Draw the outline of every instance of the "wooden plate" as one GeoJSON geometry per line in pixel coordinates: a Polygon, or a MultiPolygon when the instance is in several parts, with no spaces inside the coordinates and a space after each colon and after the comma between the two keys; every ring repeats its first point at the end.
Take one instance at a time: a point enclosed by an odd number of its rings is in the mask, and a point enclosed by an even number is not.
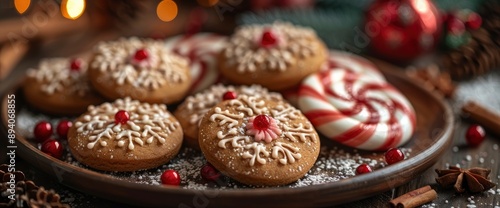
{"type": "MultiPolygon", "coordinates": [[[[173,187],[140,184],[126,181],[104,174],[69,164],[46,155],[40,151],[21,135],[17,133],[17,155],[49,174],[56,176],[59,182],[77,190],[114,201],[141,206],[171,207],[197,207],[201,206],[222,207],[309,207],[326,206],[345,203],[364,198],[389,190],[408,182],[433,165],[450,145],[454,118],[449,106],[442,99],[430,93],[406,77],[399,70],[394,70],[392,66],[376,61],[389,82],[391,83],[406,95],[415,108],[417,116],[417,128],[412,140],[404,146],[412,150],[410,157],[403,161],[389,166],[378,169],[374,172],[334,182],[295,188],[279,187],[275,188],[235,189],[222,190],[218,189],[196,190],[173,187]]],[[[7,95],[3,96],[1,109],[3,129],[7,130],[7,95]]],[[[23,108],[22,98],[18,94],[16,108],[23,108]]],[[[12,94],[17,89],[12,89],[12,94]]]]}

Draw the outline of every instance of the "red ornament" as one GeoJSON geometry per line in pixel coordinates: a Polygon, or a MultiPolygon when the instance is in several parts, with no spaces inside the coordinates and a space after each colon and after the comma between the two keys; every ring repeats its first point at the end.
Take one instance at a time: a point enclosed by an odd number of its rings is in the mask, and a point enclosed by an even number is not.
{"type": "Polygon", "coordinates": [[[169,169],[169,170],[164,171],[160,178],[162,183],[162,184],[167,185],[171,185],[176,186],[180,185],[181,181],[180,175],[174,170],[169,169]]]}
{"type": "Polygon", "coordinates": [[[364,163],[360,165],[356,168],[356,174],[358,175],[372,172],[372,170],[370,166],[368,164],[364,163]]]}
{"type": "Polygon", "coordinates": [[[140,62],[146,60],[148,57],[149,59],[149,54],[147,50],[145,49],[140,49],[136,51],[133,58],[134,58],[135,61],[140,62]]]}
{"type": "Polygon", "coordinates": [[[72,59],[70,63],[70,70],[73,71],[79,71],[81,68],[82,64],[82,60],[80,59],[72,59]]]}
{"type": "Polygon", "coordinates": [[[262,35],[260,42],[260,46],[265,48],[269,48],[274,46],[276,45],[278,41],[275,33],[270,30],[265,30],[262,35]]]}
{"type": "Polygon", "coordinates": [[[58,141],[53,139],[49,139],[42,143],[41,150],[43,152],[58,159],[61,159],[63,154],[63,148],[62,144],[58,141]]]}
{"type": "Polygon", "coordinates": [[[471,12],[468,16],[466,21],[465,23],[467,27],[468,28],[474,30],[479,29],[481,27],[482,23],[482,19],[480,15],[474,12],[471,12]]]}
{"type": "Polygon", "coordinates": [[[224,93],[223,96],[223,100],[227,100],[236,99],[237,97],[237,93],[232,91],[228,91],[224,93]]]}
{"type": "Polygon", "coordinates": [[[485,137],[486,134],[484,129],[482,126],[474,124],[475,125],[470,125],[468,129],[467,130],[466,135],[465,137],[468,145],[474,147],[478,146],[480,144],[484,141],[485,137]]]}
{"type": "Polygon", "coordinates": [[[118,123],[125,124],[129,121],[130,117],[127,111],[123,110],[119,110],[115,115],[115,123],[118,124],[118,123]]]}
{"type": "Polygon", "coordinates": [[[385,154],[385,159],[387,164],[390,165],[396,163],[405,159],[405,157],[403,153],[400,149],[396,148],[392,148],[388,150],[387,151],[385,154]]]}
{"type": "Polygon", "coordinates": [[[70,127],[72,126],[72,122],[67,120],[62,120],[58,123],[56,131],[60,139],[67,139],[67,135],[70,127]]]}
{"type": "Polygon", "coordinates": [[[442,28],[441,15],[431,0],[422,0],[418,1],[408,0],[389,1],[387,0],[376,0],[369,8],[366,13],[365,23],[361,30],[355,29],[354,44],[348,47],[349,49],[353,48],[361,50],[369,45],[374,55],[393,61],[400,62],[409,61],[429,52],[437,46],[442,28]]]}
{"type": "Polygon", "coordinates": [[[452,34],[457,35],[463,34],[464,33],[466,29],[465,25],[462,20],[461,20],[457,18],[451,18],[448,22],[447,27],[447,31],[452,34]]]}
{"type": "Polygon", "coordinates": [[[221,175],[222,174],[209,163],[207,163],[202,167],[200,173],[201,171],[201,176],[204,180],[211,181],[215,181],[219,179],[221,175]]]}
{"type": "Polygon", "coordinates": [[[270,118],[266,115],[259,115],[255,117],[253,121],[253,127],[258,130],[260,130],[260,131],[269,129],[270,125],[270,118]]]}
{"type": "Polygon", "coordinates": [[[49,123],[45,121],[42,121],[37,123],[34,129],[34,133],[35,141],[39,143],[41,143],[48,139],[52,134],[52,125],[49,123]]]}

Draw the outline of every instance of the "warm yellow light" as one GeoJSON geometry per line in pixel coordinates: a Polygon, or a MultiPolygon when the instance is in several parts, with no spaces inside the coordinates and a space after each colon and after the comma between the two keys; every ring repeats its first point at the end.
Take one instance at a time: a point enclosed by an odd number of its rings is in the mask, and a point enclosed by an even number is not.
{"type": "Polygon", "coordinates": [[[62,14],[65,18],[74,20],[80,17],[83,13],[85,9],[86,4],[85,0],[62,0],[61,5],[61,12],[62,14]]]}
{"type": "Polygon", "coordinates": [[[202,6],[207,7],[211,7],[215,5],[220,1],[218,0],[197,0],[198,4],[200,4],[202,6]]]}
{"type": "Polygon", "coordinates": [[[19,14],[23,14],[29,7],[31,2],[30,0],[14,0],[14,3],[15,7],[19,14]]]}
{"type": "Polygon", "coordinates": [[[176,17],[178,12],[178,8],[175,2],[171,0],[164,0],[160,2],[157,7],[157,15],[159,18],[161,20],[165,22],[173,21],[172,20],[176,17]]]}

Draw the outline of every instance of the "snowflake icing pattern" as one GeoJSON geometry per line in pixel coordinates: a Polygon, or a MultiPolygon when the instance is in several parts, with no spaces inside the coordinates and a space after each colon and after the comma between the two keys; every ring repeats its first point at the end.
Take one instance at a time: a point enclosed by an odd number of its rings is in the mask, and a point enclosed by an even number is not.
{"type": "Polygon", "coordinates": [[[170,115],[167,111],[165,105],[151,104],[144,103],[142,104],[138,101],[125,98],[116,100],[114,104],[106,103],[96,107],[89,107],[90,114],[83,116],[83,121],[79,121],[74,124],[78,133],[88,135],[89,142],[86,148],[93,149],[97,143],[102,146],[107,146],[109,141],[117,140],[118,147],[123,147],[127,144],[128,150],[133,150],[135,147],[134,143],[141,146],[152,143],[155,139],[164,144],[170,134],[179,127],[179,123],[169,121],[170,115]],[[113,115],[120,110],[124,110],[130,113],[130,117],[126,124],[116,123],[113,115]]]}
{"type": "Polygon", "coordinates": [[[215,113],[211,115],[210,120],[225,128],[217,132],[218,146],[225,149],[230,147],[235,150],[243,150],[242,158],[249,160],[249,165],[254,166],[256,162],[263,165],[267,163],[267,158],[277,159],[282,165],[292,164],[302,157],[300,153],[300,149],[292,143],[300,142],[304,143],[310,141],[316,143],[318,139],[312,126],[308,121],[306,124],[291,125],[289,121],[299,118],[300,112],[288,104],[283,103],[272,109],[268,109],[263,100],[257,101],[255,97],[241,96],[240,99],[231,100],[229,104],[236,107],[238,113],[232,113],[227,110],[223,110],[216,106],[215,113]],[[243,120],[246,124],[250,118],[257,115],[266,115],[271,117],[277,121],[277,124],[282,131],[276,141],[272,142],[272,146],[268,148],[265,141],[256,142],[254,137],[247,134],[241,135],[245,130],[240,129],[239,120],[243,120]]]}

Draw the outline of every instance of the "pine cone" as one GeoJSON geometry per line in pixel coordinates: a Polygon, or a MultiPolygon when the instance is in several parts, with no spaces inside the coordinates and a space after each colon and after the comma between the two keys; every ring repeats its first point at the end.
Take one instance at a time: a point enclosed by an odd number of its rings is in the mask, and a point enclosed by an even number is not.
{"type": "Polygon", "coordinates": [[[47,191],[43,187],[39,187],[32,181],[26,180],[24,175],[21,171],[9,172],[7,165],[0,165],[0,207],[14,208],[19,207],[51,208],[69,208],[70,206],[66,204],[62,204],[60,201],[60,196],[52,190],[47,191]],[[12,185],[11,180],[11,175],[14,175],[15,185],[12,185]]]}
{"type": "Polygon", "coordinates": [[[477,30],[471,31],[471,38],[469,42],[443,56],[441,65],[449,71],[450,75],[455,79],[460,79],[471,78],[485,73],[494,68],[500,67],[500,3],[489,3],[485,5],[486,10],[482,14],[483,23],[481,28],[477,30]]]}

